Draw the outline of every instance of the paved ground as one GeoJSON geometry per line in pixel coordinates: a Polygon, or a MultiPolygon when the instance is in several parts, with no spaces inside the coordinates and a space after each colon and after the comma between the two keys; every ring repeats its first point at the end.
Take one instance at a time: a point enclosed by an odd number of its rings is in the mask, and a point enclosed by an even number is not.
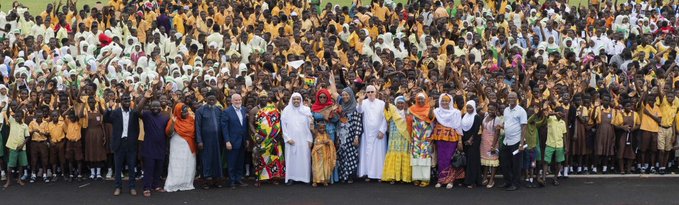
{"type": "Polygon", "coordinates": [[[377,182],[333,185],[329,187],[317,188],[302,184],[290,186],[278,185],[265,185],[259,189],[251,186],[234,190],[226,189],[198,190],[174,193],[158,193],[149,198],[138,196],[132,198],[125,189],[122,195],[117,197],[112,196],[113,181],[62,182],[46,184],[42,183],[29,184],[22,187],[15,184],[5,190],[0,191],[0,201],[4,204],[162,204],[242,204],[290,204],[301,205],[334,204],[448,204],[456,203],[473,204],[639,204],[679,204],[679,198],[676,194],[679,189],[679,177],[647,178],[626,177],[628,178],[574,178],[562,180],[559,187],[550,186],[540,189],[530,189],[524,188],[514,192],[507,192],[500,189],[487,189],[483,188],[469,189],[457,187],[452,190],[430,188],[418,188],[408,184],[391,185],[377,182]]]}

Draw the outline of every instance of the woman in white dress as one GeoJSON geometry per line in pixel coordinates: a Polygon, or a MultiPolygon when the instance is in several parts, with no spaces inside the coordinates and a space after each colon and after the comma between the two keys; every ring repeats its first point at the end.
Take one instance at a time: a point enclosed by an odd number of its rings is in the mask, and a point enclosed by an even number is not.
{"type": "Polygon", "coordinates": [[[166,129],[166,133],[171,136],[170,147],[168,175],[166,180],[164,189],[168,192],[192,190],[194,189],[193,183],[196,172],[196,161],[195,130],[195,119],[193,115],[189,110],[189,107],[182,103],[175,104],[173,115],[168,124],[166,129]]]}

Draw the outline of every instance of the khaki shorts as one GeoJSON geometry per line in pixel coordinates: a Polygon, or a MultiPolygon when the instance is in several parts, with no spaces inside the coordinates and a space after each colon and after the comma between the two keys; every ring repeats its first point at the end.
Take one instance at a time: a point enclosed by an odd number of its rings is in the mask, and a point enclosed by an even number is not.
{"type": "Polygon", "coordinates": [[[658,141],[657,146],[658,144],[658,150],[663,151],[670,151],[672,150],[674,145],[672,143],[675,137],[674,134],[674,130],[670,127],[671,128],[666,128],[660,127],[658,134],[658,141]]]}

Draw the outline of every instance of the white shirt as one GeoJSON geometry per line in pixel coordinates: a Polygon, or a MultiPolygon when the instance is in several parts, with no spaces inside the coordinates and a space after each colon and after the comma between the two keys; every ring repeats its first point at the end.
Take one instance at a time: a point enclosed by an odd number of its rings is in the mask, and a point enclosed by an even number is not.
{"type": "Polygon", "coordinates": [[[123,126],[122,137],[120,138],[127,138],[129,123],[129,119],[130,111],[121,110],[122,114],[123,126]]]}
{"type": "Polygon", "coordinates": [[[504,113],[504,121],[505,137],[503,143],[506,145],[513,145],[517,143],[521,140],[522,131],[521,126],[527,124],[527,114],[525,110],[520,105],[516,105],[513,109],[509,106],[505,108],[504,113]]]}
{"type": "Polygon", "coordinates": [[[241,110],[243,108],[239,108],[234,106],[234,109],[239,119],[239,122],[242,126],[243,124],[243,116],[241,110]]]}

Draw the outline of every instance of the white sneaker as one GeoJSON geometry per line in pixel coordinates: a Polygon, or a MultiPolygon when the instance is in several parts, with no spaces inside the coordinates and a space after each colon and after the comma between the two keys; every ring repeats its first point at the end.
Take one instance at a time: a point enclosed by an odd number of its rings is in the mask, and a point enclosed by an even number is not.
{"type": "Polygon", "coordinates": [[[439,183],[438,182],[435,186],[435,188],[440,188],[442,185],[439,183]]]}
{"type": "Polygon", "coordinates": [[[109,180],[113,179],[112,178],[112,169],[108,169],[108,171],[106,175],[106,179],[109,180]]]}

